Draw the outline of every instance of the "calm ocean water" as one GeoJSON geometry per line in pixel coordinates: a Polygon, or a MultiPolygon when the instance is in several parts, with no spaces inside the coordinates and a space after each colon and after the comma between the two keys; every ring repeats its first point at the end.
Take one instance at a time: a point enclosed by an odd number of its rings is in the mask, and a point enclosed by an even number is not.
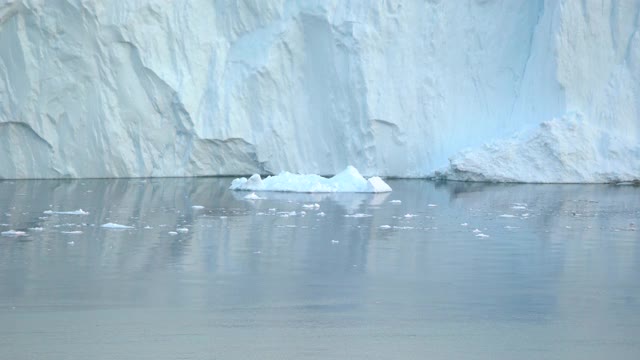
{"type": "Polygon", "coordinates": [[[0,359],[482,359],[640,359],[640,187],[589,185],[497,185],[450,183],[442,184],[417,180],[390,180],[391,194],[305,194],[259,193],[263,200],[244,200],[244,194],[227,191],[231,178],[194,179],[38,181],[0,181],[0,231],[23,231],[25,236],[0,236],[0,359]],[[133,227],[122,230],[100,227],[108,222],[133,227]],[[89,214],[59,214],[81,209],[89,214]]]}

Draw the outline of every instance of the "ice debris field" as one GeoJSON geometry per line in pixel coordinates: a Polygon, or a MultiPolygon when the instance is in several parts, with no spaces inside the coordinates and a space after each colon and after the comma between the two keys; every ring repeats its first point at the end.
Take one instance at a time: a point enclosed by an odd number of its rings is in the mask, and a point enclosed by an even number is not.
{"type": "MultiPolygon", "coordinates": [[[[233,180],[229,189],[234,190],[257,191],[293,192],[312,193],[331,193],[342,192],[365,193],[377,193],[392,192],[391,187],[379,177],[375,176],[368,179],[364,178],[355,167],[349,165],[346,169],[330,178],[326,178],[315,174],[295,174],[288,172],[283,172],[276,176],[270,176],[262,180],[261,175],[255,174],[249,178],[238,178],[233,180]]],[[[255,194],[249,194],[244,198],[254,200],[258,200],[259,196],[255,194]]]]}

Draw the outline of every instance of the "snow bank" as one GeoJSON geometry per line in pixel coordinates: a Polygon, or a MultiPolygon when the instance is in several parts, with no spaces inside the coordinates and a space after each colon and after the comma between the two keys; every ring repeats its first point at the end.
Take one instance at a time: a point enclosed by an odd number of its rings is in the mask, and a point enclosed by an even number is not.
{"type": "Polygon", "coordinates": [[[378,177],[374,177],[366,179],[360,174],[356,168],[349,165],[346,169],[330,178],[326,178],[318,175],[312,174],[307,175],[284,172],[276,176],[270,176],[262,180],[259,174],[252,175],[249,179],[243,178],[234,179],[229,189],[234,190],[257,191],[303,192],[310,193],[325,193],[346,192],[375,193],[388,192],[392,191],[391,187],[378,177]]]}
{"type": "Polygon", "coordinates": [[[434,174],[434,178],[465,181],[553,183],[605,183],[635,181],[640,180],[640,145],[631,138],[611,130],[594,126],[584,121],[580,115],[570,115],[560,119],[556,119],[542,123],[539,127],[531,131],[519,133],[510,138],[489,143],[480,148],[463,151],[451,158],[449,167],[434,174]]]}

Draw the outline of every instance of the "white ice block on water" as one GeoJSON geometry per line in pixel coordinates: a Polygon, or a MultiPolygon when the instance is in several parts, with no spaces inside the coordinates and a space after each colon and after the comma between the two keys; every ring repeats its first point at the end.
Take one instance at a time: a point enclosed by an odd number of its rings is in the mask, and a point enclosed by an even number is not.
{"type": "Polygon", "coordinates": [[[392,191],[391,187],[379,177],[373,177],[366,179],[360,174],[356,168],[352,166],[348,166],[345,170],[330,178],[326,178],[315,174],[295,174],[288,172],[283,172],[278,175],[269,177],[262,179],[257,173],[249,178],[238,178],[233,180],[230,187],[230,190],[260,191],[298,192],[313,193],[328,193],[343,192],[366,193],[375,193],[388,192],[392,191]]]}

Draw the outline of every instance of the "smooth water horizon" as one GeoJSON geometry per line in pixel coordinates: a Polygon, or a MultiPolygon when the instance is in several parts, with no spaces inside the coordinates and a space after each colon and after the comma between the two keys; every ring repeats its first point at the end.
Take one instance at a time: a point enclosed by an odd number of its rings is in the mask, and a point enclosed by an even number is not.
{"type": "Polygon", "coordinates": [[[0,359],[496,359],[640,359],[640,188],[634,186],[489,184],[389,179],[393,192],[385,194],[322,194],[258,193],[262,200],[243,199],[249,193],[228,191],[231,178],[186,178],[178,179],[62,180],[0,181],[0,323],[0,359]],[[125,230],[101,226],[109,223],[132,227],[125,230]]]}

